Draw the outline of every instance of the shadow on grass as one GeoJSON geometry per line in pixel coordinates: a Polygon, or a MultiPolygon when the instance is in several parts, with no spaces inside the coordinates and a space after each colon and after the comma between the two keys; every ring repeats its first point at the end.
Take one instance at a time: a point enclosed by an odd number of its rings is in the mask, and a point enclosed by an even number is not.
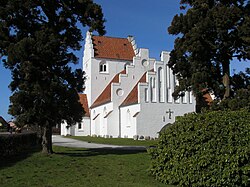
{"type": "Polygon", "coordinates": [[[16,155],[14,155],[7,157],[3,157],[5,158],[0,157],[0,170],[6,167],[10,167],[16,164],[16,163],[26,159],[27,158],[33,155],[34,153],[41,152],[41,147],[35,147],[30,150],[26,150],[25,152],[20,153],[16,155]]]}
{"type": "Polygon", "coordinates": [[[97,148],[93,149],[70,149],[64,152],[55,152],[55,154],[67,156],[74,157],[86,157],[102,155],[120,155],[131,154],[144,153],[148,151],[144,150],[128,149],[120,148],[97,148]]]}

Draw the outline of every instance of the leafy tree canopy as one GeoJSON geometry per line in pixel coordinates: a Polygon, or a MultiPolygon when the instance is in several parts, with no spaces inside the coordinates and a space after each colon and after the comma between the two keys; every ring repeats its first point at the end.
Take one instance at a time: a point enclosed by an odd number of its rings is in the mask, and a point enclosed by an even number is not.
{"type": "Polygon", "coordinates": [[[102,8],[91,0],[2,0],[0,3],[0,55],[8,57],[4,61],[4,65],[11,70],[13,80],[9,86],[13,94],[10,99],[11,103],[9,113],[16,117],[17,121],[24,124],[32,124],[42,127],[43,138],[42,143],[44,152],[48,153],[52,153],[52,145],[51,141],[52,131],[52,126],[59,124],[64,120],[69,124],[73,124],[81,121],[84,112],[79,101],[78,92],[83,90],[83,72],[80,70],[72,71],[68,63],[77,63],[78,59],[72,51],[81,49],[80,41],[82,40],[81,26],[89,26],[90,31],[96,30],[101,34],[105,34],[102,8]]]}
{"type": "Polygon", "coordinates": [[[217,98],[229,97],[230,83],[229,85],[230,67],[230,61],[235,58],[239,60],[250,60],[250,0],[181,0],[182,9],[188,8],[185,14],[176,15],[173,19],[171,25],[168,29],[169,33],[178,36],[175,41],[175,45],[170,55],[170,66],[177,75],[179,82],[176,90],[173,95],[177,98],[184,91],[189,90],[193,90],[195,95],[198,97],[202,90],[207,89],[213,91],[217,98]]]}
{"type": "Polygon", "coordinates": [[[210,110],[229,110],[227,109],[234,110],[238,110],[242,108],[250,108],[250,68],[247,68],[245,73],[243,72],[239,72],[238,74],[234,74],[231,79],[231,88],[232,92],[229,98],[227,98],[223,100],[222,101],[218,100],[213,101],[212,105],[210,106],[210,110]]]}

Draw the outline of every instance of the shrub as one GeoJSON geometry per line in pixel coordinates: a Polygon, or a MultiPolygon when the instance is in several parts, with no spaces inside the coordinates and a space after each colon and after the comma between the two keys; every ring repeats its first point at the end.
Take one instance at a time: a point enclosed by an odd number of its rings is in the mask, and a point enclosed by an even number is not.
{"type": "Polygon", "coordinates": [[[148,150],[152,158],[150,171],[154,175],[156,179],[166,184],[182,186],[250,186],[250,112],[246,110],[234,111],[217,111],[201,114],[188,114],[183,117],[179,117],[174,124],[170,126],[160,135],[159,142],[156,148],[148,150]]]}
{"type": "Polygon", "coordinates": [[[0,158],[7,157],[20,154],[21,153],[28,151],[32,148],[36,146],[37,146],[37,138],[36,133],[22,133],[18,134],[9,134],[1,135],[0,138],[0,158]]]}
{"type": "Polygon", "coordinates": [[[232,94],[232,97],[222,100],[223,101],[217,100],[213,101],[212,106],[211,104],[210,110],[215,110],[213,111],[220,110],[229,110],[227,109],[234,110],[238,110],[244,108],[250,108],[250,87],[249,85],[248,89],[240,89],[236,91],[235,92],[233,96],[232,94]]]}

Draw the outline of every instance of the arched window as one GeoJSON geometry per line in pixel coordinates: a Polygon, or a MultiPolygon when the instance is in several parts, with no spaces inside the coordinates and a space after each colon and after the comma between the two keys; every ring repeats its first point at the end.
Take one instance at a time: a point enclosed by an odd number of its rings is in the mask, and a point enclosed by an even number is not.
{"type": "Polygon", "coordinates": [[[148,89],[149,88],[145,88],[145,102],[149,102],[149,97],[148,94],[149,96],[148,89]]]}
{"type": "Polygon", "coordinates": [[[159,98],[159,102],[164,102],[164,96],[163,81],[163,76],[164,78],[163,73],[163,68],[160,67],[158,70],[158,90],[159,98]]]}
{"type": "Polygon", "coordinates": [[[105,117],[107,115],[107,111],[106,107],[104,107],[103,114],[105,117]]]}
{"type": "Polygon", "coordinates": [[[150,81],[150,97],[152,103],[153,100],[153,78],[151,76],[150,81]]]}
{"type": "Polygon", "coordinates": [[[152,91],[152,101],[155,102],[156,102],[156,80],[157,79],[153,78],[152,91]]]}
{"type": "Polygon", "coordinates": [[[99,72],[108,72],[108,66],[106,61],[101,61],[99,65],[99,72]]]}
{"type": "Polygon", "coordinates": [[[127,126],[131,126],[131,114],[129,108],[127,111],[127,126]]]}

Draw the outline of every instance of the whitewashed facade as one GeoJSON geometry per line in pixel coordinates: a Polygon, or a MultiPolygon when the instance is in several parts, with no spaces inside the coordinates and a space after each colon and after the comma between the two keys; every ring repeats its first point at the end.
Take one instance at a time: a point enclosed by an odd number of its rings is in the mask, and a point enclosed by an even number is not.
{"type": "Polygon", "coordinates": [[[69,134],[79,136],[84,136],[88,135],[106,137],[125,137],[132,138],[136,135],[139,137],[157,137],[159,130],[168,123],[174,122],[176,116],[181,116],[187,113],[195,111],[195,99],[191,92],[185,93],[185,96],[175,101],[172,96],[175,85],[179,84],[168,65],[169,57],[169,53],[164,51],[161,54],[161,58],[159,61],[149,57],[149,49],[137,49],[135,41],[133,37],[123,38],[123,39],[108,37],[97,37],[93,36],[88,32],[86,36],[85,47],[83,61],[83,69],[86,73],[86,92],[88,102],[90,117],[83,120],[84,125],[82,131],[76,126],[66,128],[66,124],[62,124],[61,129],[61,134],[65,135],[69,134]],[[127,55],[126,50],[132,55],[127,55]],[[109,46],[109,42],[114,44],[109,46]]]}

